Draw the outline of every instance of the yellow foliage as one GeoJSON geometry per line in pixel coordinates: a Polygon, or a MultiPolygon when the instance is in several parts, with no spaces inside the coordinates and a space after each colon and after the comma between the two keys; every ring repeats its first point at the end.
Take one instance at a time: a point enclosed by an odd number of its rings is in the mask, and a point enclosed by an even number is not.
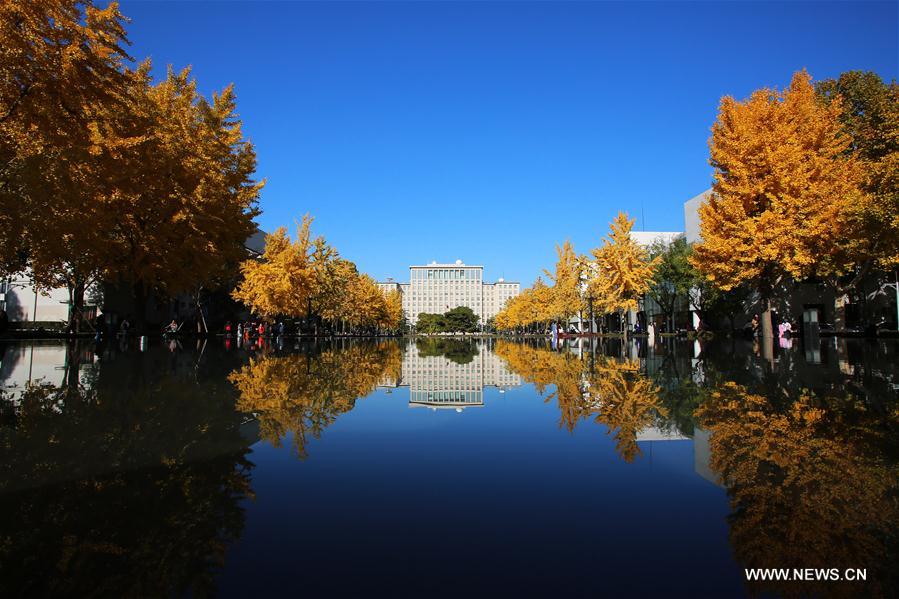
{"type": "MultiPolygon", "coordinates": [[[[873,596],[885,595],[882,585],[895,565],[887,556],[896,540],[895,523],[899,518],[899,473],[895,465],[884,461],[882,450],[872,444],[882,441],[881,424],[866,414],[866,407],[850,408],[851,397],[817,398],[806,392],[785,408],[777,406],[783,399],[772,401],[729,381],[713,391],[695,415],[710,434],[711,465],[728,489],[732,509],[730,539],[736,556],[746,568],[793,567],[869,568],[865,594],[873,596]],[[848,419],[839,411],[853,409],[848,419]]],[[[840,587],[839,583],[814,583],[806,582],[752,582],[752,594],[857,596],[858,586],[840,587]]]]}
{"type": "Polygon", "coordinates": [[[648,251],[631,238],[630,233],[634,223],[625,213],[621,212],[610,225],[610,234],[601,247],[592,250],[593,260],[590,265],[588,287],[590,296],[594,299],[594,304],[601,312],[611,312],[638,309],[638,301],[649,289],[655,268],[661,258],[650,259],[648,251]]]}
{"type": "Polygon", "coordinates": [[[583,261],[576,253],[570,241],[566,240],[562,246],[555,246],[558,257],[554,272],[544,271],[547,276],[553,283],[551,290],[551,305],[550,310],[554,317],[567,322],[574,315],[578,314],[584,307],[584,302],[582,293],[583,261]]]}
{"type": "Polygon", "coordinates": [[[323,237],[311,238],[311,217],[306,214],[298,228],[296,241],[292,241],[283,227],[266,238],[266,247],[261,259],[246,260],[241,265],[242,279],[232,294],[235,299],[242,302],[255,313],[269,317],[280,316],[301,317],[315,314],[328,321],[343,321],[356,328],[388,330],[398,330],[403,317],[401,297],[397,291],[384,293],[370,276],[358,273],[355,264],[340,257],[337,251],[326,243],[323,237]]]}
{"type": "Polygon", "coordinates": [[[0,187],[0,273],[17,272],[30,265],[22,257],[38,258],[36,284],[41,287],[84,283],[99,274],[110,250],[99,242],[114,214],[103,201],[106,170],[90,153],[92,125],[114,107],[124,104],[128,79],[121,66],[129,58],[122,48],[127,42],[123,29],[124,19],[114,2],[104,9],[71,0],[26,0],[0,3],[0,187]]]}
{"type": "Polygon", "coordinates": [[[38,287],[67,286],[77,296],[89,282],[100,279],[170,293],[191,290],[216,283],[229,275],[228,267],[244,256],[243,242],[251,235],[260,185],[251,179],[256,163],[253,148],[243,137],[232,88],[228,87],[208,101],[200,95],[186,70],[153,85],[148,62],[133,70],[126,68],[124,20],[115,2],[100,10],[91,3],[66,0],[0,2],[0,186],[0,269],[15,272],[29,266],[38,287]]]}
{"type": "Polygon", "coordinates": [[[511,298],[493,320],[498,330],[511,330],[529,327],[549,322],[553,318],[552,309],[552,292],[550,287],[546,286],[539,277],[532,287],[525,290],[517,296],[511,298]]]}
{"type": "Polygon", "coordinates": [[[266,236],[265,250],[261,260],[246,260],[241,265],[242,280],[232,294],[235,299],[242,302],[254,312],[266,316],[286,315],[297,316],[307,314],[316,283],[316,273],[313,267],[312,244],[310,237],[311,218],[307,214],[298,228],[296,241],[292,241],[283,227],[266,236]]]}
{"type": "Polygon", "coordinates": [[[616,441],[616,450],[625,461],[630,462],[641,453],[636,439],[639,433],[660,418],[667,417],[667,412],[661,403],[658,387],[639,371],[639,361],[620,361],[604,356],[592,367],[572,354],[555,352],[523,344],[498,341],[495,353],[505,361],[509,368],[535,387],[538,393],[545,394],[547,386],[554,386],[556,390],[546,396],[546,401],[556,399],[561,415],[560,425],[572,431],[580,420],[593,416],[596,423],[604,425],[616,441]]]}
{"type": "Polygon", "coordinates": [[[661,404],[659,388],[639,371],[639,360],[618,361],[612,358],[603,358],[588,378],[589,390],[584,399],[597,414],[595,422],[605,424],[610,432],[614,431],[617,451],[625,461],[630,462],[641,453],[636,438],[640,432],[654,423],[657,418],[665,418],[668,412],[661,404]]]}
{"type": "Polygon", "coordinates": [[[702,242],[695,246],[691,261],[714,284],[725,291],[747,281],[766,294],[784,276],[801,279],[810,275],[818,263],[828,260],[838,246],[836,242],[853,233],[848,225],[850,213],[869,200],[859,189],[860,170],[854,158],[845,153],[850,140],[842,131],[839,120],[840,104],[838,100],[826,106],[818,102],[808,73],[798,71],[784,92],[767,89],[757,90],[745,101],[739,102],[728,96],[722,99],[710,142],[711,162],[715,169],[712,197],[699,210],[702,242]]]}

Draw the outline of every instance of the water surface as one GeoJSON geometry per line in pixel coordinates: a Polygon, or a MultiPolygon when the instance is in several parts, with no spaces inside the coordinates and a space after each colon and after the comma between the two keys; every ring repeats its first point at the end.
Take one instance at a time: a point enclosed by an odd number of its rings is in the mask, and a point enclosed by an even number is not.
{"type": "Polygon", "coordinates": [[[787,342],[768,353],[743,340],[657,343],[583,342],[555,347],[533,342],[448,340],[306,343],[283,339],[250,346],[219,340],[141,346],[133,341],[108,345],[6,344],[0,365],[0,591],[3,595],[234,596],[272,592],[315,595],[453,595],[457,594],[739,596],[750,594],[895,595],[897,591],[897,428],[899,424],[899,376],[895,343],[821,340],[787,342]],[[866,582],[746,582],[744,567],[865,568],[866,582]]]}

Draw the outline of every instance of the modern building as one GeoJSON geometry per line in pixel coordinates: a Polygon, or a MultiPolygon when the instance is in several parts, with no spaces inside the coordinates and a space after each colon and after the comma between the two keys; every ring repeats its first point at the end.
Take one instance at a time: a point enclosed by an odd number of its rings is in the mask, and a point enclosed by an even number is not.
{"type": "Polygon", "coordinates": [[[455,263],[445,264],[434,262],[427,265],[410,265],[410,283],[398,283],[391,280],[377,284],[384,291],[399,291],[402,295],[402,303],[405,317],[409,323],[416,323],[419,313],[443,313],[453,308],[464,306],[471,308],[482,324],[498,314],[509,300],[520,293],[520,284],[516,282],[508,282],[501,278],[494,283],[485,283],[483,277],[483,266],[467,265],[458,259],[455,263]]]}
{"type": "Polygon", "coordinates": [[[699,207],[711,196],[712,190],[708,189],[684,203],[685,233],[687,242],[691,244],[698,242],[701,238],[700,231],[699,207]]]}

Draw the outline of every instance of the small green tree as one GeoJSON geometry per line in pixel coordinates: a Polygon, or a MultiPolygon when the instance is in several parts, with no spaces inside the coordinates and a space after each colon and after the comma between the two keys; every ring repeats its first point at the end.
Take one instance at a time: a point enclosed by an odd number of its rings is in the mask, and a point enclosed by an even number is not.
{"type": "Polygon", "coordinates": [[[468,306],[460,306],[447,311],[443,316],[446,332],[476,332],[479,318],[468,306]]]}
{"type": "Polygon", "coordinates": [[[443,315],[430,313],[420,313],[417,320],[416,329],[418,333],[427,334],[431,334],[443,332],[445,328],[445,324],[443,315]]]}
{"type": "Polygon", "coordinates": [[[692,250],[684,237],[680,237],[668,244],[661,239],[654,242],[650,248],[650,257],[660,259],[650,283],[648,294],[659,306],[665,316],[669,326],[669,331],[674,331],[674,315],[677,308],[678,301],[688,297],[691,287],[695,284],[696,272],[689,262],[689,257],[692,250]]]}

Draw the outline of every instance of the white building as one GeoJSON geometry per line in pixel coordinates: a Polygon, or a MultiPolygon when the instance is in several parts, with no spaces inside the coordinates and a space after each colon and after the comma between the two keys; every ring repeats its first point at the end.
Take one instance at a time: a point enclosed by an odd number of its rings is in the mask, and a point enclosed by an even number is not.
{"type": "Polygon", "coordinates": [[[699,210],[700,206],[708,200],[712,193],[712,189],[708,189],[684,203],[685,234],[687,242],[692,244],[700,241],[700,223],[699,210]]]}
{"type": "Polygon", "coordinates": [[[654,243],[658,242],[666,246],[678,239],[685,236],[683,232],[664,232],[658,231],[654,232],[648,231],[631,231],[630,236],[632,240],[643,247],[649,249],[654,243]]]}
{"type": "Polygon", "coordinates": [[[402,294],[402,303],[405,316],[410,324],[416,322],[420,313],[443,313],[453,308],[467,305],[479,318],[482,324],[500,312],[508,300],[520,293],[520,284],[516,282],[508,282],[501,279],[494,283],[485,283],[483,279],[483,266],[467,265],[460,260],[450,264],[440,264],[436,262],[426,265],[410,265],[410,283],[398,283],[391,280],[378,283],[379,287],[386,291],[396,290],[402,294]]]}
{"type": "MultiPolygon", "coordinates": [[[[67,288],[58,288],[46,290],[39,290],[31,280],[30,275],[27,271],[0,281],[0,309],[5,310],[10,321],[17,322],[64,323],[68,321],[69,303],[69,297],[67,288]]],[[[88,319],[92,317],[96,310],[96,306],[92,303],[92,294],[86,292],[85,301],[85,309],[88,314],[88,319]]]]}

